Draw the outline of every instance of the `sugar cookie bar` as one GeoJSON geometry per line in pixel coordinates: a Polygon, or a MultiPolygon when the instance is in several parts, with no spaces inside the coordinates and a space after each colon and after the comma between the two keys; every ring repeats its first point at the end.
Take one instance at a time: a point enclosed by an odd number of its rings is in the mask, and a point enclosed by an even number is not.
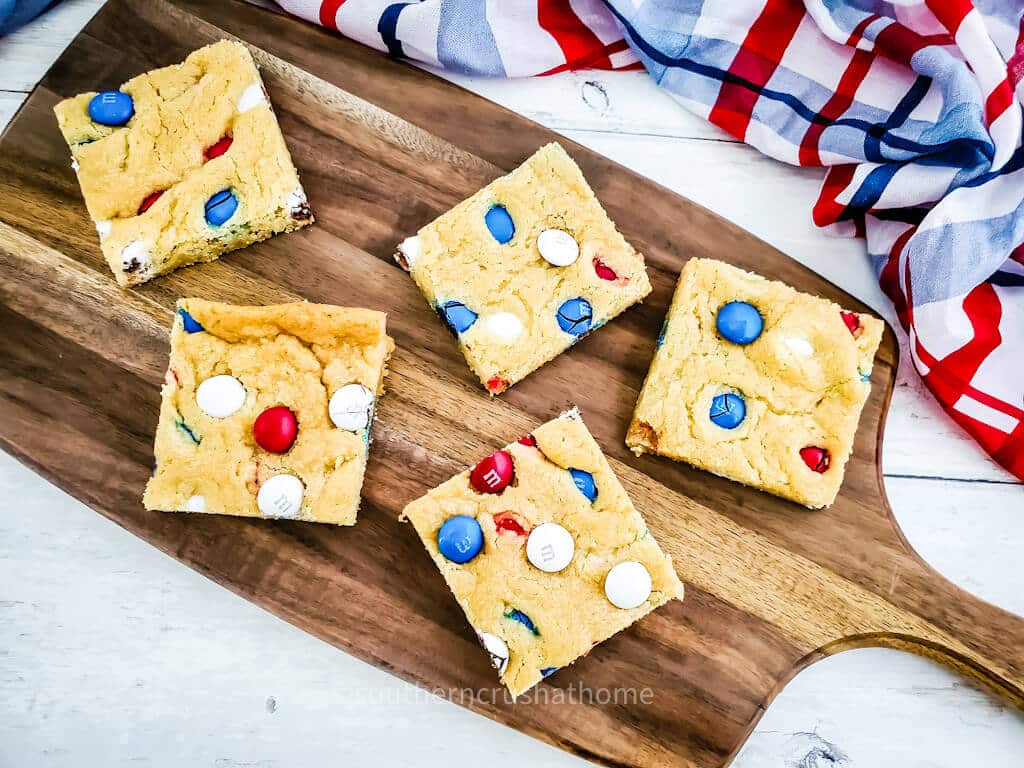
{"type": "Polygon", "coordinates": [[[170,361],[164,384],[155,444],[155,468],[144,495],[146,509],[214,513],[255,517],[277,517],[346,525],[355,524],[369,448],[369,432],[377,399],[382,393],[387,360],[393,345],[385,330],[385,314],[376,311],[303,303],[258,307],[242,307],[194,299],[180,300],[172,329],[170,361]]]}
{"type": "Polygon", "coordinates": [[[683,597],[683,585],[624,490],[575,409],[543,425],[408,505],[402,515],[411,521],[511,694],[515,697],[670,599],[683,597]]]}
{"type": "Polygon", "coordinates": [[[844,311],[834,303],[718,261],[692,258],[682,271],[662,336],[627,433],[626,444],[637,454],[658,453],[815,508],[831,505],[839,491],[862,408],[870,389],[870,372],[884,324],[872,316],[844,311]]]}
{"type": "Polygon", "coordinates": [[[55,111],[62,134],[70,147],[85,204],[99,234],[102,252],[121,286],[134,286],[185,265],[213,260],[225,253],[313,222],[312,214],[251,54],[239,43],[222,41],[191,53],[184,62],[137,76],[114,91],[82,94],[57,103],[55,111]]]}
{"type": "Polygon", "coordinates": [[[407,269],[430,304],[453,333],[469,366],[491,394],[498,394],[574,344],[579,338],[643,299],[651,290],[642,256],[627,243],[603,209],[575,163],[559,144],[545,145],[509,175],[500,177],[399,245],[396,260],[407,269]]]}

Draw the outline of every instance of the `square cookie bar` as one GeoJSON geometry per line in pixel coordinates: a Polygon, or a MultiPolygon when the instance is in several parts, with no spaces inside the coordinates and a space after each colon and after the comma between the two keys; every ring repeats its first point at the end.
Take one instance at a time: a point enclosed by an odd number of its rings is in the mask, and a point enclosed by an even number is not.
{"type": "Polygon", "coordinates": [[[512,173],[502,176],[400,244],[395,260],[408,270],[422,292],[455,336],[471,369],[492,394],[500,393],[648,294],[651,288],[642,256],[628,244],[610,220],[576,164],[559,144],[545,145],[512,173]]]}
{"type": "Polygon", "coordinates": [[[351,526],[355,523],[369,447],[369,433],[376,400],[381,394],[392,342],[386,334],[384,312],[305,303],[257,307],[236,306],[194,299],[179,300],[171,335],[171,348],[155,441],[155,469],[143,497],[147,510],[203,512],[253,517],[286,518],[351,526]]]}
{"type": "Polygon", "coordinates": [[[683,585],[611,469],[602,452],[575,409],[544,425],[406,506],[402,516],[412,522],[512,696],[517,696],[670,599],[683,597],[683,585]]]}
{"type": "Polygon", "coordinates": [[[840,488],[861,411],[870,389],[870,372],[884,324],[874,317],[845,311],[829,300],[796,291],[788,286],[714,260],[691,259],[682,271],[662,335],[627,434],[626,443],[637,455],[647,452],[661,454],[817,509],[832,504],[840,488]]]}
{"type": "Polygon", "coordinates": [[[102,252],[120,285],[133,286],[191,263],[210,261],[227,252],[313,222],[313,218],[251,53],[240,43],[222,41],[193,52],[181,63],[134,77],[115,91],[82,94],[62,101],[54,107],[60,129],[70,148],[85,204],[99,234],[102,252]]]}

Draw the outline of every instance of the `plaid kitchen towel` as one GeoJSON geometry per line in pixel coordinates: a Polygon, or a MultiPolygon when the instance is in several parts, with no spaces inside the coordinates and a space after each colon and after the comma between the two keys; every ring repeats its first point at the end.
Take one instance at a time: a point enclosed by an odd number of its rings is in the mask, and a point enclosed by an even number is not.
{"type": "Polygon", "coordinates": [[[869,254],[907,332],[915,366],[943,407],[1003,466],[1024,480],[1024,151],[1021,147],[1024,89],[1024,3],[1019,0],[556,0],[277,0],[284,9],[396,56],[465,73],[505,77],[545,74],[576,68],[630,69],[641,62],[654,79],[686,107],[768,155],[793,164],[830,167],[812,214],[816,223],[840,235],[865,237],[869,254]]]}

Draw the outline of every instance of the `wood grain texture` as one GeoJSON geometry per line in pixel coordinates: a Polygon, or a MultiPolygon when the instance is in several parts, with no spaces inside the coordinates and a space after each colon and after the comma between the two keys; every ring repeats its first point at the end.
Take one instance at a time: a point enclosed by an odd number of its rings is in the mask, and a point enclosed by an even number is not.
{"type": "Polygon", "coordinates": [[[689,585],[686,602],[660,610],[544,685],[652,688],[650,705],[471,702],[480,712],[584,756],[607,764],[716,766],[729,762],[772,697],[793,673],[818,657],[862,644],[888,645],[930,655],[980,679],[1018,705],[1024,704],[1024,622],[944,582],[911,551],[891,519],[878,472],[878,437],[893,382],[896,350],[891,333],[884,340],[843,493],[832,510],[815,513],[657,457],[632,458],[621,441],[679,270],[690,255],[721,258],[859,308],[857,302],[753,236],[593,153],[563,140],[628,238],[646,253],[654,289],[652,297],[494,401],[487,399],[410,280],[389,261],[394,243],[554,138],[549,131],[455,87],[295,21],[266,18],[264,11],[231,3],[140,1],[108,4],[54,66],[0,141],[0,294],[7,338],[0,354],[0,420],[4,447],[99,511],[214,579],[320,637],[430,689],[494,688],[494,676],[453,600],[409,527],[395,521],[404,503],[533,425],[576,402],[630,494],[689,585]],[[383,309],[398,347],[380,412],[359,525],[351,531],[303,524],[146,513],[138,501],[151,464],[151,445],[173,301],[183,295],[257,304],[296,298],[383,309]],[[319,224],[125,293],[112,282],[99,251],[50,109],[58,99],[82,90],[112,86],[143,70],[179,61],[193,48],[232,35],[253,45],[281,122],[319,224]]]}

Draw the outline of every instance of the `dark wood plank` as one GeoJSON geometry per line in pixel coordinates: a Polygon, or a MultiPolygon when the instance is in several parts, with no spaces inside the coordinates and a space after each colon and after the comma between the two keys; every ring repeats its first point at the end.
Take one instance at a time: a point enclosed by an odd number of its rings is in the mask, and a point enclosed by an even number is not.
{"type": "Polygon", "coordinates": [[[655,613],[540,686],[547,699],[512,703],[490,697],[459,703],[604,765],[720,766],[730,761],[774,695],[795,672],[824,655],[865,644],[886,645],[933,656],[1024,706],[1024,621],[969,596],[937,575],[910,550],[891,517],[880,478],[879,439],[894,379],[897,348],[891,332],[884,339],[844,488],[834,508],[815,513],[664,459],[631,456],[622,441],[680,267],[692,255],[723,259],[862,310],[851,297],[748,233],[600,156],[563,139],[626,236],[646,253],[655,290],[643,307],[634,308],[494,401],[487,398],[410,280],[389,259],[395,243],[555,137],[550,131],[454,86],[303,23],[234,2],[115,0],[104,8],[61,57],[0,140],[0,319],[8,333],[0,353],[0,443],[9,451],[108,517],[227,587],[358,657],[432,690],[497,689],[496,681],[461,614],[410,527],[396,521],[404,504],[488,451],[575,403],[687,583],[687,599],[655,613]],[[359,524],[354,528],[150,513],[141,509],[173,303],[180,295],[259,304],[296,298],[386,310],[398,347],[378,420],[359,524]],[[140,71],[180,61],[192,48],[232,35],[252,45],[319,222],[315,226],[123,292],[107,274],[50,109],[64,95],[117,84],[140,71]],[[561,703],[554,697],[587,688],[649,687],[650,703],[561,703]]]}

